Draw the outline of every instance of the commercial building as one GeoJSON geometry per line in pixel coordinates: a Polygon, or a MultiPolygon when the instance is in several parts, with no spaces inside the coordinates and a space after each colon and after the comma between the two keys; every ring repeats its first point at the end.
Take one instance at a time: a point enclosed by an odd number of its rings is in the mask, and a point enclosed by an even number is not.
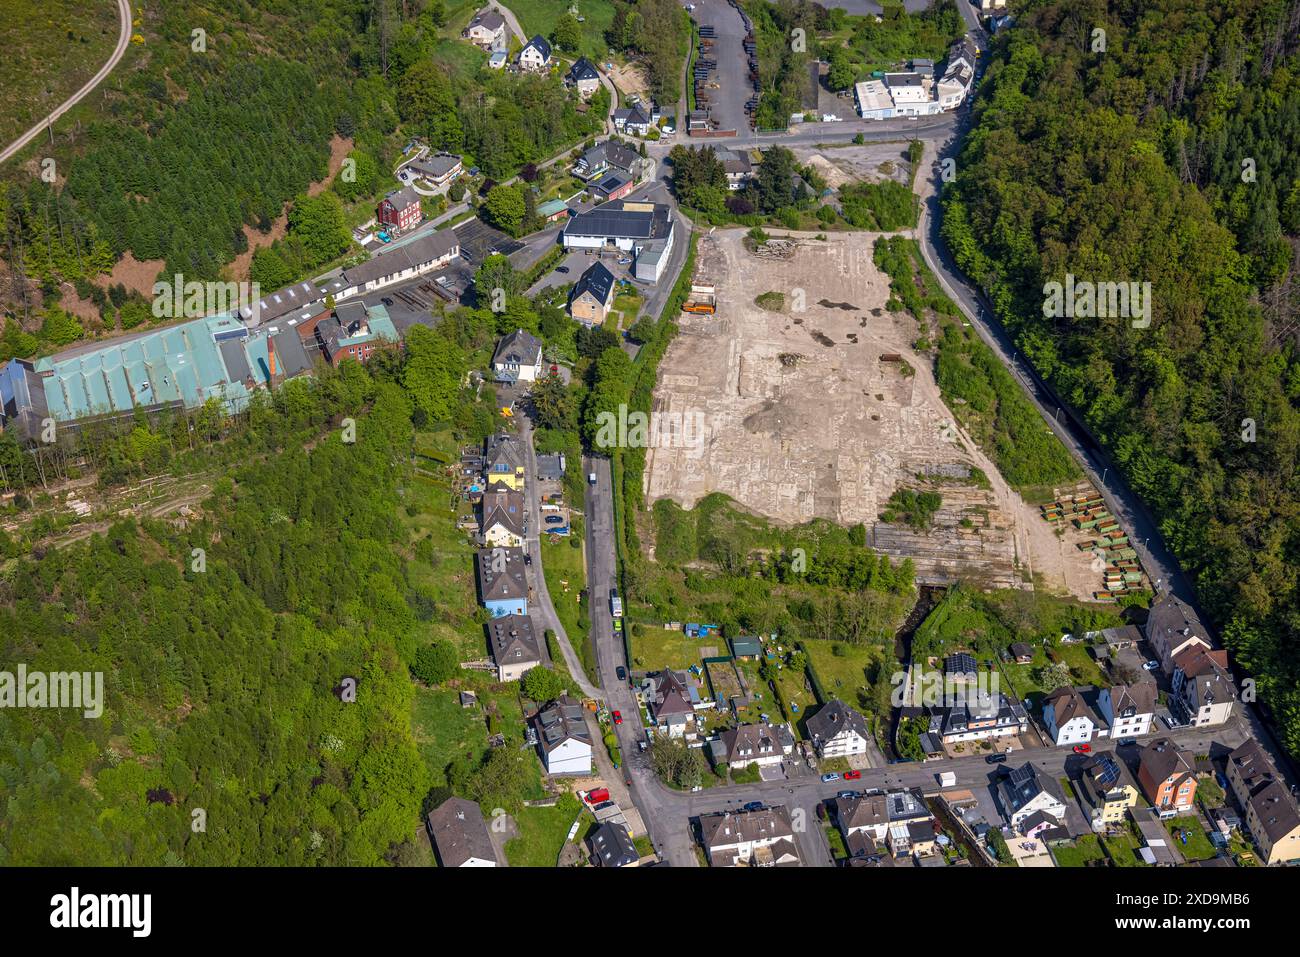
{"type": "Polygon", "coordinates": [[[633,275],[640,280],[657,282],[667,262],[674,243],[674,227],[669,208],[664,204],[624,202],[609,203],[570,218],[563,231],[562,237],[564,248],[600,251],[617,249],[634,259],[633,275]]]}

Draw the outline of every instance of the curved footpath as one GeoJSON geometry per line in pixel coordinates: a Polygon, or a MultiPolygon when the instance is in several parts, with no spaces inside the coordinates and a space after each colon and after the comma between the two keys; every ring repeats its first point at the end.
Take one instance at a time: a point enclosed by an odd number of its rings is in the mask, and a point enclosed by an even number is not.
{"type": "Polygon", "coordinates": [[[38,135],[89,94],[110,74],[123,57],[129,44],[131,35],[131,13],[129,0],[117,0],[119,12],[120,33],[117,44],[110,58],[92,78],[67,100],[0,153],[0,162],[4,162],[21,150],[38,135]]]}

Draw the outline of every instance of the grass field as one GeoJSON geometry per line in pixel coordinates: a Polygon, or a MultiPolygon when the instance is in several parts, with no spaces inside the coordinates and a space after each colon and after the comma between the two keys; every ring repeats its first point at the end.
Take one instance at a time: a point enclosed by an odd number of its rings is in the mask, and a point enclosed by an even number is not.
{"type": "Polygon", "coordinates": [[[562,799],[553,807],[526,807],[514,816],[520,834],[506,843],[505,850],[509,864],[513,867],[531,867],[554,868],[571,826],[581,811],[575,807],[576,799],[567,801],[562,799]]]}
{"type": "Polygon", "coordinates": [[[1052,851],[1059,867],[1082,867],[1087,866],[1089,862],[1104,860],[1105,856],[1097,836],[1089,833],[1080,837],[1071,844],[1064,844],[1054,847],[1052,851]]]}
{"type": "Polygon", "coordinates": [[[851,644],[847,642],[812,640],[802,641],[801,645],[826,694],[851,703],[856,700],[859,691],[868,692],[867,669],[887,654],[887,650],[876,646],[851,644]]]}
{"type": "Polygon", "coordinates": [[[1117,867],[1142,867],[1149,866],[1138,856],[1138,849],[1142,846],[1142,842],[1126,832],[1114,837],[1103,838],[1103,842],[1113,861],[1117,867]]]}
{"type": "Polygon", "coordinates": [[[689,637],[679,630],[671,630],[650,624],[642,624],[639,637],[634,631],[631,642],[634,669],[652,671],[666,668],[685,669],[702,661],[700,647],[717,647],[719,657],[728,653],[724,639],[718,638],[701,640],[689,637]]]}
{"type": "Polygon", "coordinates": [[[0,22],[0,48],[6,53],[0,60],[0,89],[4,90],[4,107],[0,115],[0,144],[5,146],[44,117],[93,76],[111,55],[118,37],[117,4],[111,0],[6,0],[0,22]]]}
{"type": "Polygon", "coordinates": [[[1164,823],[1172,838],[1172,846],[1176,847],[1188,861],[1207,860],[1216,856],[1217,852],[1208,837],[1199,819],[1191,815],[1174,817],[1164,823]],[[1180,832],[1185,832],[1187,839],[1185,845],[1179,838],[1180,832]]]}
{"type": "Polygon", "coordinates": [[[583,32],[583,45],[580,52],[592,57],[603,57],[609,47],[603,35],[613,21],[614,7],[610,0],[509,0],[508,7],[514,12],[526,34],[530,37],[539,33],[549,39],[556,22],[573,6],[577,6],[578,14],[586,20],[581,25],[583,32]]]}
{"type": "Polygon", "coordinates": [[[589,612],[579,599],[586,586],[585,569],[582,549],[572,547],[570,538],[565,537],[553,544],[548,537],[542,540],[542,562],[548,590],[568,639],[581,660],[584,670],[591,681],[597,683],[595,654],[589,636],[589,612]]]}

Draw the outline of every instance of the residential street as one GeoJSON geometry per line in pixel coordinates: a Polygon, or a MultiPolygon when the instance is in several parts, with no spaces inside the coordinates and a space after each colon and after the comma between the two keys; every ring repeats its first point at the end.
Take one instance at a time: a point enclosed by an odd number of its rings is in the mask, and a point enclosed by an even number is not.
{"type": "Polygon", "coordinates": [[[601,699],[602,695],[587,679],[581,663],[558,617],[546,584],[539,532],[542,526],[538,488],[538,472],[533,440],[532,422],[527,414],[516,416],[520,429],[519,436],[526,455],[525,473],[529,477],[525,484],[528,531],[524,546],[531,558],[530,577],[533,588],[532,609],[537,624],[543,629],[550,629],[555,633],[556,642],[569,672],[585,697],[601,699]]]}

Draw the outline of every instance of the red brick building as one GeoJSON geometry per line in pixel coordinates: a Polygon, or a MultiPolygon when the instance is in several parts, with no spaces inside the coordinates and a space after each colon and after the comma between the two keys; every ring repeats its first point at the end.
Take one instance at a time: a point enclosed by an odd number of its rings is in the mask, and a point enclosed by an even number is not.
{"type": "Polygon", "coordinates": [[[377,208],[377,221],[391,233],[403,233],[422,222],[421,197],[415,190],[408,186],[386,195],[377,208]]]}

